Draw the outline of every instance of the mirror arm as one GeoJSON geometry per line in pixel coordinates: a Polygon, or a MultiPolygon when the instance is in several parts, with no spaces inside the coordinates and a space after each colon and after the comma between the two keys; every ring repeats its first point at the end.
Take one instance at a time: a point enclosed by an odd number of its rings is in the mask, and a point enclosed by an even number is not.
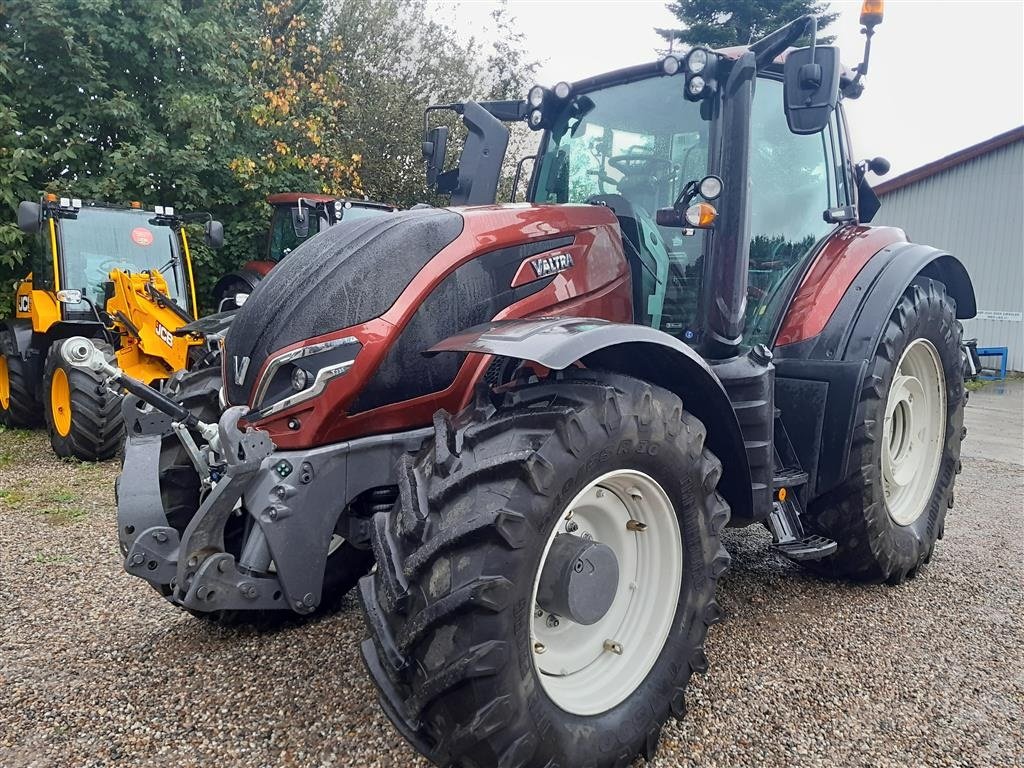
{"type": "Polygon", "coordinates": [[[749,50],[754,53],[756,66],[758,70],[770,63],[806,33],[809,24],[813,24],[816,35],[816,18],[809,14],[800,17],[763,38],[751,44],[749,50]]]}

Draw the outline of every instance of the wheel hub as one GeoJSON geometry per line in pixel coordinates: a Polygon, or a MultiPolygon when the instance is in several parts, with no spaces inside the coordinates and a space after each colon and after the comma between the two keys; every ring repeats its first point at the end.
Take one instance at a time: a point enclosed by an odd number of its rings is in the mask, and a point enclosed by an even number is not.
{"type": "Polygon", "coordinates": [[[576,623],[589,626],[603,618],[613,603],[619,583],[618,561],[613,550],[606,545],[572,534],[557,534],[551,545],[537,591],[537,603],[545,612],[567,618],[576,623]]]}

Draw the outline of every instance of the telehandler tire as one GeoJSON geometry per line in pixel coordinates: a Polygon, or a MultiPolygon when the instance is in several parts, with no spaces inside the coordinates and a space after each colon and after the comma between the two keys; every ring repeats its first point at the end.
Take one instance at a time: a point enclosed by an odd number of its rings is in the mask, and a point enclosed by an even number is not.
{"type": "Polygon", "coordinates": [[[42,409],[38,394],[39,377],[38,372],[33,376],[31,370],[17,353],[9,331],[0,331],[0,425],[17,428],[29,428],[39,425],[42,421],[42,409]]]}
{"type": "Polygon", "coordinates": [[[961,329],[955,318],[955,305],[942,283],[920,276],[907,288],[888,321],[863,383],[855,423],[849,466],[857,468],[840,488],[811,504],[806,522],[810,532],[834,539],[839,545],[834,555],[807,565],[825,575],[871,582],[899,583],[916,576],[921,565],[929,562],[938,539],[943,536],[946,511],[953,506],[955,477],[960,470],[961,442],[966,432],[963,421],[966,399],[960,343],[961,329]]]}
{"type": "MultiPolygon", "coordinates": [[[[51,445],[56,455],[62,458],[74,458],[84,461],[102,461],[114,456],[123,443],[124,427],[121,409],[122,396],[108,391],[99,375],[91,371],[69,365],[60,354],[61,342],[57,340],[50,348],[45,361],[43,379],[43,408],[51,445]]],[[[92,340],[97,349],[105,354],[109,361],[114,361],[115,357],[112,347],[104,341],[92,340]]]]}
{"type": "MultiPolygon", "coordinates": [[[[290,610],[189,612],[198,617],[223,626],[252,625],[262,629],[303,620],[337,610],[342,599],[373,566],[373,551],[360,549],[337,538],[326,562],[321,602],[313,613],[301,616],[290,610]]],[[[200,479],[177,436],[172,434],[164,439],[160,456],[160,486],[162,502],[170,525],[182,534],[200,505],[200,479]]],[[[186,407],[202,421],[216,422],[220,414],[218,394],[221,381],[219,365],[173,376],[164,388],[165,394],[186,407]]],[[[225,533],[225,549],[237,558],[241,553],[249,515],[230,518],[225,533]]]]}
{"type": "Polygon", "coordinates": [[[398,729],[428,757],[443,766],[625,766],[640,754],[653,757],[666,718],[684,713],[684,693],[692,673],[708,667],[703,645],[709,625],[722,619],[715,597],[716,582],[730,561],[719,537],[730,510],[716,490],[722,465],[704,446],[705,429],[672,393],[625,376],[581,371],[512,389],[497,409],[483,400],[452,418],[443,411],[435,415],[435,435],[418,455],[399,466],[399,500],[392,512],[376,514],[372,534],[378,569],[359,583],[371,637],[363,643],[363,656],[381,692],[381,702],[398,729]],[[604,580],[600,586],[548,590],[552,575],[570,571],[604,580]],[[605,549],[614,553],[618,568],[611,569],[605,549]]]}

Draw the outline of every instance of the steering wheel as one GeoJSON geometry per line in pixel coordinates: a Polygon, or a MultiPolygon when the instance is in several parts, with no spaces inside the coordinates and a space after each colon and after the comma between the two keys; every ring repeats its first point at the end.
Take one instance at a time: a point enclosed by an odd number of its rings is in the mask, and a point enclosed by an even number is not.
{"type": "Polygon", "coordinates": [[[625,175],[634,176],[638,175],[657,176],[660,170],[670,171],[673,165],[667,160],[648,153],[634,153],[614,156],[607,159],[608,164],[614,169],[625,175]]]}

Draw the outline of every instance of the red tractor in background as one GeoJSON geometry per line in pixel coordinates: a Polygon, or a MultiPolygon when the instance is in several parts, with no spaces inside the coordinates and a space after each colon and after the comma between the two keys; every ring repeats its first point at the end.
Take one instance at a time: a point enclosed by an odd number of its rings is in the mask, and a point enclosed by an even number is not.
{"type": "MultiPolygon", "coordinates": [[[[715,585],[730,563],[720,538],[724,526],[768,526],[781,554],[829,577],[895,583],[916,576],[941,538],[960,462],[965,395],[957,320],[976,312],[972,282],[956,257],[868,223],[879,205],[864,177],[882,162],[854,163],[842,101],[860,96],[869,55],[853,72],[840,67],[837,48],[815,44],[816,20],[807,15],[745,48],[701,49],[575,82],[532,88],[524,101],[454,104],[469,131],[456,168],[445,169],[446,127],[430,129],[423,144],[430,182],[453,198],[449,208],[421,208],[332,228],[285,260],[238,311],[223,341],[223,374],[200,370],[164,396],[110,368],[85,339],[65,342],[64,355],[126,389],[127,444],[118,489],[118,532],[126,568],[185,610],[215,621],[316,614],[358,583],[369,630],[362,652],[389,718],[417,750],[443,766],[622,766],[655,753],[664,720],[684,714],[688,679],[708,666],[704,643],[708,626],[722,620],[715,585]],[[543,132],[525,204],[492,205],[513,120],[543,132]],[[810,47],[790,48],[808,34],[810,47]]],[[[882,16],[875,1],[861,14],[868,39],[882,16]]]]}
{"type": "Polygon", "coordinates": [[[342,221],[348,222],[393,212],[398,209],[388,205],[366,200],[343,198],[324,194],[287,192],[267,196],[267,202],[273,210],[263,258],[246,262],[240,268],[221,277],[213,288],[214,301],[218,311],[235,308],[235,296],[250,294],[258,282],[266,276],[272,268],[299,245],[325,229],[342,221]]]}

